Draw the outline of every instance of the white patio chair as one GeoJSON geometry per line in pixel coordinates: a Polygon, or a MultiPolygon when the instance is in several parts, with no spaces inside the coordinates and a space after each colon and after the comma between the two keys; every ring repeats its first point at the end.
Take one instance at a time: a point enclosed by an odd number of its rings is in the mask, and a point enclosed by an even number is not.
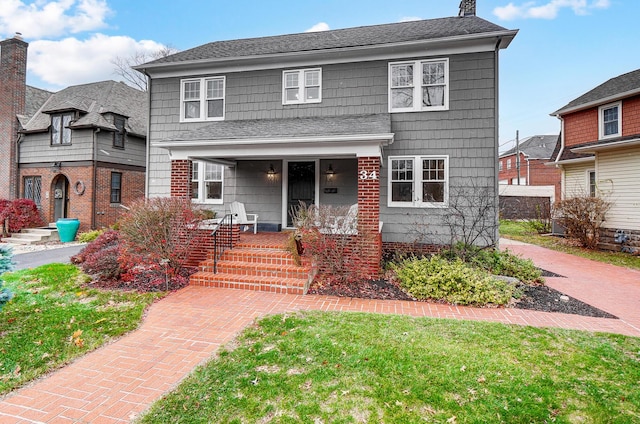
{"type": "Polygon", "coordinates": [[[230,208],[231,212],[234,216],[234,222],[240,225],[253,225],[254,234],[257,234],[258,214],[247,214],[245,208],[245,204],[235,201],[231,203],[230,208]]]}

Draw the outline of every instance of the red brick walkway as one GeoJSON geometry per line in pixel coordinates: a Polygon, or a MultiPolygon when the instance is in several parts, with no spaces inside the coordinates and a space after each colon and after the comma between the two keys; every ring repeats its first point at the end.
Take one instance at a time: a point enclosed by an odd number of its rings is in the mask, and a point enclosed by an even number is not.
{"type": "Polygon", "coordinates": [[[566,279],[548,279],[551,285],[623,318],[618,320],[510,309],[484,309],[399,301],[379,301],[316,296],[288,295],[217,288],[189,287],[171,295],[152,306],[140,329],[79,359],[70,365],[0,400],[0,423],[128,423],[164,393],[175,387],[194,367],[210,358],[222,344],[228,342],[256,318],[268,314],[300,310],[355,311],[400,314],[444,318],[481,320],[513,324],[567,328],[640,336],[640,318],[637,311],[640,297],[640,273],[595,263],[533,246],[509,245],[510,249],[533,258],[536,263],[546,269],[570,277],[566,279]]]}

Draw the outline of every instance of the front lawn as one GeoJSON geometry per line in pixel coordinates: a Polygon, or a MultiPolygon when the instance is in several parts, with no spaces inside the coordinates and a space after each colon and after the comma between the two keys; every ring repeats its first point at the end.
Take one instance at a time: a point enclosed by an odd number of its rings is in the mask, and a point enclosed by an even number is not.
{"type": "Polygon", "coordinates": [[[559,237],[547,235],[539,235],[528,226],[527,222],[523,221],[500,220],[500,236],[506,238],[537,245],[550,249],[571,254],[593,260],[619,266],[640,270],[640,256],[634,256],[626,253],[595,250],[590,250],[576,246],[569,240],[559,237]]]}
{"type": "Polygon", "coordinates": [[[420,423],[551,422],[562,423],[585,422],[636,422],[640,420],[640,338],[553,329],[544,329],[488,323],[370,314],[305,312],[292,315],[269,316],[249,328],[207,365],[199,368],[173,392],[154,405],[140,421],[144,423],[241,423],[256,422],[289,423],[420,423]]]}
{"type": "Polygon", "coordinates": [[[162,295],[158,293],[142,293],[98,290],[85,286],[89,278],[72,265],[53,264],[2,275],[4,283],[14,294],[13,298],[0,312],[0,394],[6,393],[55,369],[121,335],[136,328],[141,321],[145,308],[162,295]]]}

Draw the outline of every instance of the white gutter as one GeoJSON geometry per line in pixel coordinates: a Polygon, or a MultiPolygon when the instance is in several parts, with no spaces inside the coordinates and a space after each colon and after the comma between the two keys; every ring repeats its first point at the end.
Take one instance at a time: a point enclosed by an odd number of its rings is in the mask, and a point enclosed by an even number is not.
{"type": "Polygon", "coordinates": [[[613,142],[573,148],[569,149],[573,152],[578,153],[594,153],[600,151],[620,148],[623,147],[631,147],[635,146],[640,145],[640,138],[633,139],[613,142]]]}
{"type": "Polygon", "coordinates": [[[551,112],[551,116],[558,116],[564,114],[576,112],[584,109],[588,109],[597,106],[609,103],[629,97],[634,96],[640,94],[640,88],[636,88],[622,93],[618,93],[607,97],[598,99],[590,102],[578,105],[568,108],[564,109],[560,109],[552,113],[551,112]]]}

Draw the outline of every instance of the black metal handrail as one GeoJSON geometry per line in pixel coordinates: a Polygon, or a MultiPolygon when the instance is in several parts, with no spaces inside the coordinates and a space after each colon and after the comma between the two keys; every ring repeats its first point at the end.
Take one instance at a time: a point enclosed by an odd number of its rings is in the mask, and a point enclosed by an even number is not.
{"type": "Polygon", "coordinates": [[[214,274],[217,273],[217,264],[219,259],[226,249],[230,249],[233,248],[233,220],[234,214],[226,214],[216,225],[211,234],[214,238],[214,263],[213,270],[214,274]]]}

